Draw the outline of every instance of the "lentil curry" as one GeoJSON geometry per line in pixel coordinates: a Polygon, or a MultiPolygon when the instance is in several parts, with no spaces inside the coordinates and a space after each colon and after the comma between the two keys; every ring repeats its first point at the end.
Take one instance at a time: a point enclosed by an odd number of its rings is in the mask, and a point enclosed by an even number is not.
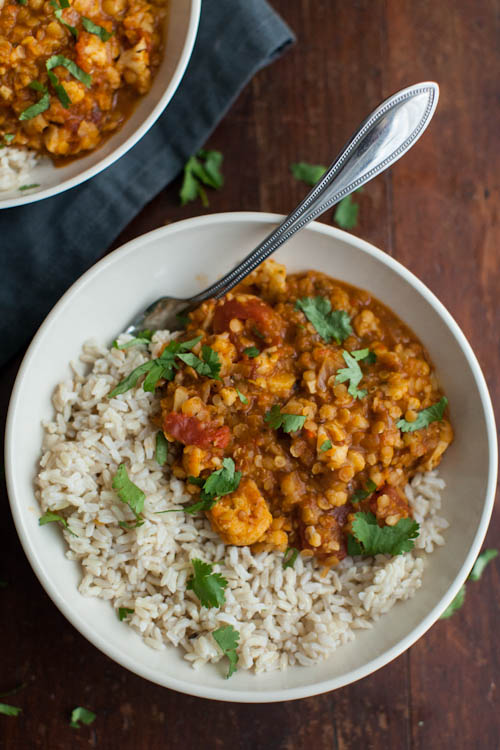
{"type": "Polygon", "coordinates": [[[166,0],[4,0],[0,13],[0,132],[10,145],[29,148],[56,157],[74,156],[95,149],[110,134],[122,125],[139,96],[148,92],[161,58],[162,46],[162,23],[166,13],[166,0]]]}
{"type": "Polygon", "coordinates": [[[188,358],[162,390],[162,428],[167,440],[183,446],[174,461],[173,473],[187,481],[188,491],[198,497],[202,480],[217,471],[231,458],[241,477],[235,490],[218,498],[207,512],[214,529],[226,544],[268,546],[284,550],[291,547],[318,558],[324,565],[334,565],[347,555],[347,541],[355,511],[373,512],[379,527],[392,527],[412,514],[403,489],[414,473],[436,467],[453,437],[451,425],[443,415],[446,403],[440,391],[427,353],[413,333],[386,307],[368,293],[314,271],[287,276],[284,266],[268,260],[221,300],[209,300],[190,314],[184,341],[202,336],[192,349],[207,360],[209,350],[221,366],[208,376],[202,367],[188,366],[200,357],[188,358]]]}

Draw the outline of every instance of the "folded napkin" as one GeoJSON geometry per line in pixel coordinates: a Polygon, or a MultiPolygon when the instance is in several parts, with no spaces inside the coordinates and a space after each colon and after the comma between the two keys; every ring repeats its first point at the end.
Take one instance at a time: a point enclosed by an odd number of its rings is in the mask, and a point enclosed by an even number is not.
{"type": "Polygon", "coordinates": [[[264,0],[203,0],[199,32],[190,63],[179,88],[165,112],[145,137],[114,165],[84,184],[58,196],[22,207],[0,210],[0,321],[2,342],[0,364],[4,363],[27,342],[52,306],[67,288],[100,257],[120,232],[145,205],[179,173],[189,157],[201,147],[243,87],[258,70],[276,59],[293,40],[292,32],[264,0]]]}

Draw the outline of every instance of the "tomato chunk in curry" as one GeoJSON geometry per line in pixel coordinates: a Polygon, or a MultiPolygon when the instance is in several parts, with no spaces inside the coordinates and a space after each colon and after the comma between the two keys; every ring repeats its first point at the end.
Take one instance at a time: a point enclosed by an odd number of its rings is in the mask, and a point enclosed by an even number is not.
{"type": "MultiPolygon", "coordinates": [[[[405,432],[396,425],[400,420],[415,421],[419,413],[442,398],[427,352],[412,332],[386,307],[368,293],[314,271],[287,276],[284,266],[268,260],[223,299],[205,302],[191,314],[183,340],[203,336],[193,351],[199,353],[205,344],[217,353],[221,366],[218,380],[198,373],[191,366],[179,368],[173,380],[164,385],[161,404],[164,435],[181,446],[172,468],[177,478],[208,477],[229,456],[243,476],[236,490],[220,498],[207,513],[212,525],[226,544],[267,546],[283,549],[294,547],[321,560],[325,565],[333,565],[346,556],[346,539],[355,510],[372,511],[379,525],[393,526],[412,514],[403,489],[414,473],[436,467],[454,435],[446,417],[423,428],[405,432]],[[321,334],[296,303],[305,298],[327,300],[326,309],[344,311],[348,326],[342,341],[321,334]],[[338,375],[352,352],[357,356],[365,350],[358,362],[361,374],[358,388],[338,375]],[[276,427],[269,415],[273,408],[276,414],[301,416],[299,429],[286,432],[286,424],[276,427]]],[[[200,491],[199,485],[187,482],[188,491],[196,496],[200,491]]]]}

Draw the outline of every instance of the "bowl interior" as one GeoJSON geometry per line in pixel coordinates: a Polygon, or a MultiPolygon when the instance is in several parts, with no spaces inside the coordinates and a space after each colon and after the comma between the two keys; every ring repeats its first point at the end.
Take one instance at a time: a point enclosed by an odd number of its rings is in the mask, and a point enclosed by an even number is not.
{"type": "Polygon", "coordinates": [[[177,88],[188,63],[194,44],[202,0],[169,0],[164,54],[150,91],[147,95],[141,98],[131,115],[122,128],[111,137],[98,149],[61,167],[54,167],[49,158],[43,158],[31,173],[30,182],[41,185],[27,194],[19,193],[18,189],[10,191],[0,191],[0,208],[13,207],[45,198],[68,189],[90,178],[110,165],[119,158],[143,136],[152,125],[171,99],[177,88]]]}
{"type": "Polygon", "coordinates": [[[428,348],[449,401],[456,439],[442,462],[442,474],[447,483],[443,513],[452,526],[445,532],[447,544],[429,556],[423,585],[412,600],[398,604],[369,631],[360,631],[354,642],[339,649],[332,658],[317,667],[293,667],[284,672],[256,676],[239,672],[226,684],[218,666],[209,665],[196,673],[172,647],[163,652],[151,651],[129,627],[118,621],[112,607],[105,602],[82,597],[77,590],[80,574],[79,565],[64,559],[64,542],[57,528],[37,527],[39,512],[33,493],[33,480],[42,440],[41,420],[52,417],[51,394],[56,384],[70,374],[68,362],[77,358],[83,342],[90,337],[109,344],[137,312],[163,293],[186,297],[210,283],[256,246],[277,222],[278,216],[242,213],[202,217],[162,228],[135,240],[98,263],[71,288],[47,318],[28,351],[17,380],[8,416],[6,470],[13,514],[23,546],[40,581],[59,608],[87,638],[116,661],[152,681],[187,693],[220,699],[259,702],[301,697],[336,688],[363,676],[391,660],[415,641],[434,621],[457,592],[478,553],[491,511],[496,473],[496,445],[491,405],[479,366],[463,335],[444,308],[415,277],[379,250],[339,230],[315,223],[286,244],[275,257],[293,271],[315,268],[369,291],[390,306],[417,334],[428,348]]]}

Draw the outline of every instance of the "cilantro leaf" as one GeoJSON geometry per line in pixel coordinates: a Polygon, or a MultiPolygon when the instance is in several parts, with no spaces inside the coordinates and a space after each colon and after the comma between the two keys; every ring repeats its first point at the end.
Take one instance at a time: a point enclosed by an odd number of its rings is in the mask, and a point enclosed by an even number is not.
{"type": "Polygon", "coordinates": [[[365,489],[360,489],[353,493],[350,499],[350,503],[356,503],[367,498],[377,489],[377,485],[370,479],[366,482],[365,489]]]}
{"type": "Polygon", "coordinates": [[[238,487],[242,476],[241,472],[235,470],[235,465],[233,459],[229,458],[224,458],[222,462],[222,468],[212,473],[205,482],[202,488],[202,494],[211,497],[220,497],[235,491],[238,487]]]}
{"type": "Polygon", "coordinates": [[[339,344],[352,334],[352,329],[349,316],[347,312],[343,310],[338,310],[332,311],[330,300],[325,297],[317,296],[313,298],[307,297],[296,300],[295,309],[301,310],[314,327],[319,335],[328,343],[332,338],[339,344]]]}
{"type": "Polygon", "coordinates": [[[251,346],[244,349],[243,352],[246,355],[250,358],[254,358],[258,356],[260,352],[258,348],[254,346],[251,346]]]}
{"type": "Polygon", "coordinates": [[[144,363],[131,371],[128,376],[115,387],[108,395],[109,399],[127,391],[136,386],[139,379],[142,375],[150,371],[154,366],[154,359],[144,363]]]}
{"type": "Polygon", "coordinates": [[[58,66],[62,66],[66,68],[74,78],[83,83],[88,88],[90,88],[92,83],[92,77],[84,71],[73,61],[63,55],[52,55],[46,62],[46,69],[49,71],[58,66]]]}
{"type": "Polygon", "coordinates": [[[55,92],[59,100],[64,108],[69,108],[71,104],[71,101],[63,85],[59,83],[58,77],[50,70],[47,71],[49,79],[53,86],[55,92]]]}
{"type": "Polygon", "coordinates": [[[448,399],[446,397],[442,397],[438,402],[427,408],[419,412],[417,417],[413,422],[409,422],[404,419],[399,420],[395,425],[403,432],[412,432],[425,427],[436,421],[442,421],[444,412],[448,403],[448,399]]]}
{"type": "Polygon", "coordinates": [[[347,195],[338,203],[335,209],[333,218],[335,223],[340,227],[344,229],[351,229],[355,227],[357,223],[359,209],[359,205],[352,201],[352,195],[347,195]]]}
{"type": "Polygon", "coordinates": [[[202,605],[208,608],[215,607],[219,607],[225,603],[224,589],[228,584],[227,580],[218,573],[212,573],[213,566],[198,559],[194,558],[192,561],[194,571],[194,575],[189,578],[187,582],[186,588],[193,591],[200,601],[202,605]]]}
{"type": "Polygon", "coordinates": [[[191,352],[184,354],[180,353],[176,356],[186,364],[194,369],[198,374],[206,376],[210,378],[220,380],[219,374],[221,367],[221,362],[217,352],[207,345],[203,345],[202,348],[202,359],[201,359],[191,352]]]}
{"type": "Polygon", "coordinates": [[[284,432],[289,433],[301,430],[306,420],[306,416],[292,414],[282,413],[278,405],[274,405],[270,410],[266,412],[264,419],[270,426],[271,428],[276,429],[282,428],[284,432]]]}
{"type": "Polygon", "coordinates": [[[76,537],[78,535],[72,531],[64,517],[51,511],[47,511],[38,519],[39,526],[42,526],[52,522],[57,522],[61,523],[64,528],[72,535],[76,537]]]}
{"type": "Polygon", "coordinates": [[[46,111],[50,106],[50,95],[46,87],[41,84],[37,81],[33,81],[28,85],[33,89],[42,93],[41,97],[38,101],[21,112],[18,119],[22,121],[31,119],[46,111]]]}
{"type": "MultiPolygon", "coordinates": [[[[136,525],[142,525],[143,520],[140,515],[144,507],[145,495],[141,489],[130,480],[124,463],[120,464],[112,482],[112,487],[117,493],[120,500],[125,504],[127,504],[134,514],[138,522],[142,522],[136,525]]],[[[125,528],[131,528],[129,525],[125,528]]],[[[121,522],[120,525],[126,524],[121,522]]]]}
{"type": "Polygon", "coordinates": [[[233,673],[237,670],[238,656],[236,652],[240,636],[239,632],[234,629],[232,625],[227,625],[219,628],[212,633],[214,639],[225,655],[229,660],[229,669],[225,679],[229,679],[233,673]]]}
{"type": "Polygon", "coordinates": [[[109,40],[113,34],[113,31],[109,32],[108,30],[103,27],[96,24],[87,17],[82,16],[82,24],[85,30],[88,32],[98,36],[101,40],[101,41],[105,42],[109,40]]]}
{"type": "Polygon", "coordinates": [[[369,350],[360,350],[350,353],[344,350],[342,354],[347,366],[348,367],[339,369],[335,378],[335,382],[340,383],[346,382],[348,379],[350,382],[348,389],[349,394],[355,398],[361,399],[367,395],[367,390],[360,390],[357,388],[363,376],[363,373],[357,361],[359,359],[363,358],[359,353],[369,352],[369,350]]]}
{"type": "Polygon", "coordinates": [[[31,184],[21,185],[18,189],[19,191],[23,191],[35,188],[40,186],[40,184],[36,183],[31,184]]]}
{"type": "Polygon", "coordinates": [[[241,402],[242,403],[246,405],[249,403],[248,398],[242,394],[238,388],[236,388],[236,390],[238,397],[241,402]]]}
{"type": "Polygon", "coordinates": [[[203,204],[206,208],[209,204],[205,189],[203,188],[202,183],[214,189],[220,189],[223,185],[224,179],[220,169],[223,159],[222,154],[217,151],[201,149],[196,155],[190,157],[184,168],[184,173],[182,186],[179,194],[182,205],[195,200],[199,196],[203,204]]]}
{"type": "Polygon", "coordinates": [[[290,547],[286,549],[283,559],[282,564],[283,569],[290,568],[288,567],[293,567],[299,554],[299,550],[293,547],[290,547]]]}
{"type": "Polygon", "coordinates": [[[155,458],[158,464],[162,466],[166,463],[168,454],[168,442],[162,430],[157,432],[155,443],[155,458]]]}
{"type": "Polygon", "coordinates": [[[300,180],[311,186],[315,185],[325,173],[327,168],[321,165],[315,165],[304,162],[299,162],[290,164],[290,169],[295,179],[300,180]]]}
{"type": "Polygon", "coordinates": [[[458,593],[441,615],[439,619],[447,619],[453,615],[457,611],[462,607],[465,601],[466,589],[465,583],[460,589],[458,593]]]}
{"type": "Polygon", "coordinates": [[[78,39],[79,32],[76,28],[65,22],[62,16],[62,10],[71,6],[68,0],[50,0],[50,4],[54,9],[54,14],[61,24],[66,27],[75,38],[78,39]]]}
{"type": "Polygon", "coordinates": [[[2,703],[0,703],[0,714],[8,716],[18,716],[22,712],[21,708],[2,703]]]}
{"type": "Polygon", "coordinates": [[[468,578],[473,581],[478,581],[481,577],[484,570],[488,563],[498,556],[498,549],[487,549],[479,555],[470,573],[468,578]]]}
{"type": "Polygon", "coordinates": [[[325,452],[331,449],[332,448],[332,444],[331,440],[327,439],[322,443],[320,447],[320,451],[325,452]]]}
{"type": "Polygon", "coordinates": [[[374,513],[357,512],[352,523],[352,534],[348,538],[348,555],[368,555],[385,554],[398,555],[411,550],[414,545],[413,541],[419,534],[419,524],[410,518],[401,518],[396,525],[379,527],[374,513]]]}
{"type": "Polygon", "coordinates": [[[122,344],[118,344],[117,340],[113,341],[112,347],[120,350],[124,350],[133,347],[141,345],[148,345],[151,341],[154,331],[149,329],[146,329],[138,333],[137,337],[135,337],[122,344]]]}
{"type": "Polygon", "coordinates": [[[119,607],[118,612],[119,620],[122,621],[126,619],[129,614],[134,614],[135,610],[130,608],[124,607],[119,607]]]}
{"type": "Polygon", "coordinates": [[[77,707],[72,711],[70,725],[72,728],[81,729],[80,721],[81,722],[86,725],[90,725],[95,721],[96,717],[95,713],[85,708],[81,707],[77,707]]]}
{"type": "Polygon", "coordinates": [[[8,144],[12,142],[12,141],[15,137],[15,134],[9,133],[7,133],[3,135],[4,142],[8,144]]]}

